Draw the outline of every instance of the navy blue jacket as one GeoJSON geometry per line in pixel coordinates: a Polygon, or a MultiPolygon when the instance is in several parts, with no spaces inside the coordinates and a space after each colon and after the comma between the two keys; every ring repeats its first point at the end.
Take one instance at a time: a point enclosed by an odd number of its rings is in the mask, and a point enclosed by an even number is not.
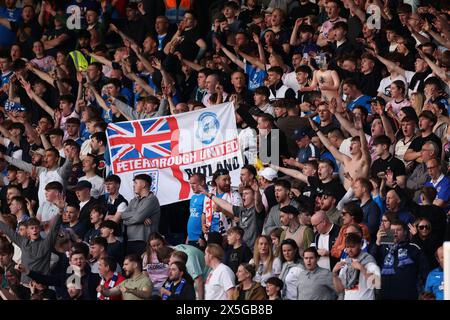
{"type": "MultiPolygon", "coordinates": [[[[381,275],[381,288],[380,295],[382,300],[418,300],[418,294],[425,283],[429,272],[429,267],[427,259],[423,251],[415,244],[408,242],[404,242],[399,245],[407,251],[408,257],[415,263],[399,267],[398,264],[398,248],[394,253],[394,266],[395,274],[391,275],[381,275]]],[[[381,246],[376,246],[376,257],[378,264],[382,270],[385,256],[389,253],[389,249],[388,245],[383,245],[381,246]]]]}

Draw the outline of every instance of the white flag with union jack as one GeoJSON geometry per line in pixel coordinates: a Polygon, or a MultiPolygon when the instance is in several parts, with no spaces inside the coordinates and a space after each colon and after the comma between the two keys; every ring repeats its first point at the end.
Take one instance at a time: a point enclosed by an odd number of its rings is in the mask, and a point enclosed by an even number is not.
{"type": "Polygon", "coordinates": [[[196,172],[204,173],[209,181],[216,169],[229,169],[233,186],[239,186],[239,173],[243,163],[239,146],[233,105],[229,102],[208,108],[172,116],[115,123],[109,123],[107,132],[112,172],[120,176],[122,181],[120,192],[128,199],[133,198],[133,177],[138,174],[149,174],[152,178],[152,190],[157,196],[161,205],[169,204],[190,198],[191,191],[189,184],[189,177],[196,172]]]}

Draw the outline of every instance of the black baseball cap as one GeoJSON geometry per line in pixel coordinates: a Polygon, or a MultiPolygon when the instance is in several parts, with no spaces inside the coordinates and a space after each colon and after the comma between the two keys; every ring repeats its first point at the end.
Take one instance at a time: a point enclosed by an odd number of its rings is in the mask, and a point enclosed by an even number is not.
{"type": "Polygon", "coordinates": [[[82,180],[78,182],[74,188],[74,190],[75,190],[92,189],[92,185],[89,181],[83,180],[82,180]]]}
{"type": "Polygon", "coordinates": [[[304,128],[298,129],[295,130],[293,135],[292,138],[294,140],[299,140],[306,136],[310,136],[310,132],[309,128],[305,127],[304,128]]]}

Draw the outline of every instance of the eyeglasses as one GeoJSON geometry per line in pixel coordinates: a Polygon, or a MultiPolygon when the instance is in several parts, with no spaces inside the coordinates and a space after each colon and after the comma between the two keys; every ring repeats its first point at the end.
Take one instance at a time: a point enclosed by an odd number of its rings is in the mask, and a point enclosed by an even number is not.
{"type": "Polygon", "coordinates": [[[418,228],[420,230],[426,230],[424,229],[429,230],[430,228],[430,226],[428,225],[419,225],[418,228]]]}
{"type": "Polygon", "coordinates": [[[321,221],[314,225],[314,224],[311,225],[315,228],[323,222],[325,220],[321,220],[321,221]]]}

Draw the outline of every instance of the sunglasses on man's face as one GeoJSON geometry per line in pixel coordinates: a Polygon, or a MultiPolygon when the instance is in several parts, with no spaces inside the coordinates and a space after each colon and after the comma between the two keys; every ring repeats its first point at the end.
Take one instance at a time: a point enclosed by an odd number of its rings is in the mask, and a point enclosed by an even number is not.
{"type": "Polygon", "coordinates": [[[430,228],[430,226],[428,225],[419,225],[418,228],[420,230],[426,230],[424,229],[429,230],[430,228]]]}

